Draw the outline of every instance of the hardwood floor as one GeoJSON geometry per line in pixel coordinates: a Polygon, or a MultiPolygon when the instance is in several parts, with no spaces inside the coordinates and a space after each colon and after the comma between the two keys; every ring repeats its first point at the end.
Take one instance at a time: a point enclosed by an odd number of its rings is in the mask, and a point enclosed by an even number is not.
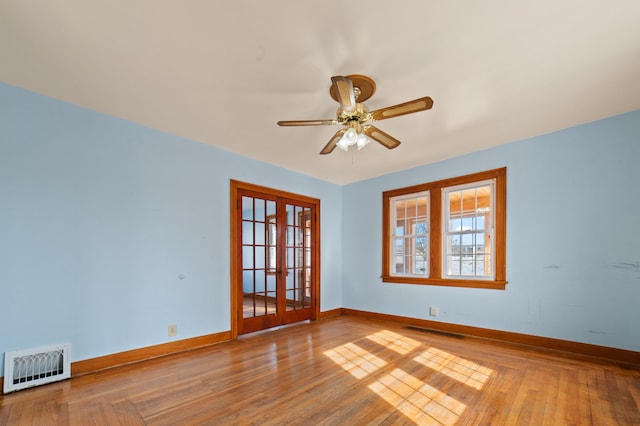
{"type": "Polygon", "coordinates": [[[0,425],[143,425],[225,424],[378,425],[415,424],[476,425],[640,425],[640,370],[572,356],[483,340],[442,335],[396,324],[343,316],[244,336],[235,341],[104,371],[0,397],[0,425]]]}

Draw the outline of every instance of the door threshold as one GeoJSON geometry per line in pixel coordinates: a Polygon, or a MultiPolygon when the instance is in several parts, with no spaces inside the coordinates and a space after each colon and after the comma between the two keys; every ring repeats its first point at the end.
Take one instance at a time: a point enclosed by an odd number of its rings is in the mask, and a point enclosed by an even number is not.
{"type": "Polygon", "coordinates": [[[238,336],[238,340],[248,337],[264,334],[282,329],[311,323],[311,320],[305,320],[299,322],[288,324],[273,327],[244,334],[238,336]]]}

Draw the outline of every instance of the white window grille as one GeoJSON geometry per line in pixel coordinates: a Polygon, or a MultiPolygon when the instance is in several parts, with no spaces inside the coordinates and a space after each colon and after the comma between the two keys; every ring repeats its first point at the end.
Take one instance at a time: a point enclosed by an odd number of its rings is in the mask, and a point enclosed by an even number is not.
{"type": "Polygon", "coordinates": [[[390,198],[390,254],[391,275],[402,276],[412,276],[429,277],[429,191],[394,197],[390,198]]]}
{"type": "Polygon", "coordinates": [[[443,198],[443,233],[442,244],[443,278],[494,279],[495,249],[494,239],[495,230],[494,205],[495,179],[468,184],[442,188],[443,198]]]}

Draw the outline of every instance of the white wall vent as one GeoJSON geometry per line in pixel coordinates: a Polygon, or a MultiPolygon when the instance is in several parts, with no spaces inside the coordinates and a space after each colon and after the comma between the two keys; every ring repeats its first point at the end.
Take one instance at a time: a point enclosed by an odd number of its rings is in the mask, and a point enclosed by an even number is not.
{"type": "Polygon", "coordinates": [[[26,388],[66,379],[70,377],[70,343],[55,345],[26,350],[10,352],[5,352],[4,375],[4,393],[8,393],[26,388]]]}

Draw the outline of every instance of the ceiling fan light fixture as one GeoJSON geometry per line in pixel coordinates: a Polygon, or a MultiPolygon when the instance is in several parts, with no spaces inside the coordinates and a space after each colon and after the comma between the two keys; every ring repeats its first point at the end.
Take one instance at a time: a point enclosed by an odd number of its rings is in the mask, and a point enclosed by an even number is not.
{"type": "Polygon", "coordinates": [[[356,142],[358,150],[359,150],[365,147],[371,140],[372,139],[368,138],[365,134],[359,134],[356,142]]]}
{"type": "Polygon", "coordinates": [[[338,147],[345,151],[348,151],[349,147],[358,143],[358,139],[359,137],[358,133],[354,127],[350,127],[336,144],[338,147]]]}
{"type": "Polygon", "coordinates": [[[360,131],[355,127],[350,127],[340,139],[336,144],[339,148],[347,152],[351,146],[357,146],[357,149],[360,150],[366,146],[371,140],[368,136],[360,131]]]}
{"type": "Polygon", "coordinates": [[[343,136],[336,144],[336,146],[344,151],[348,151],[349,147],[349,145],[344,139],[344,137],[343,136]]]}

